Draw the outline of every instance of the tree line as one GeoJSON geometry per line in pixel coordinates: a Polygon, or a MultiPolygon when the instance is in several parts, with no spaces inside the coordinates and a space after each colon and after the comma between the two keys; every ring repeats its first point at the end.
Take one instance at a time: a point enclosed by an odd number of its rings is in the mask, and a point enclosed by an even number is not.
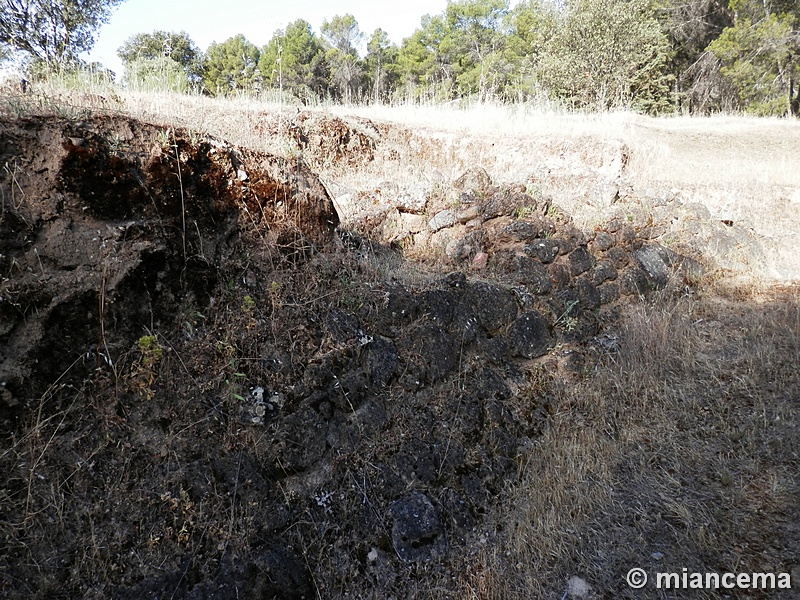
{"type": "MultiPolygon", "coordinates": [[[[442,14],[422,17],[419,28],[397,46],[381,28],[366,36],[352,15],[337,16],[323,22],[318,33],[302,18],[275,32],[267,44],[260,48],[240,34],[201,51],[186,33],[158,31],[133,35],[118,51],[128,85],[152,83],[178,90],[194,90],[213,95],[240,93],[260,94],[273,89],[307,104],[326,99],[343,102],[444,102],[465,98],[486,101],[514,102],[545,98],[576,110],[634,109],[645,113],[742,111],[763,115],[799,115],[800,103],[800,4],[795,0],[525,0],[511,7],[508,0],[450,0],[442,14]]],[[[91,44],[91,32],[121,0],[0,0],[0,56],[11,49],[27,52],[38,63],[70,59],[91,44]],[[47,38],[51,22],[38,37],[36,21],[25,17],[24,5],[69,5],[90,17],[65,44],[47,38]]]]}

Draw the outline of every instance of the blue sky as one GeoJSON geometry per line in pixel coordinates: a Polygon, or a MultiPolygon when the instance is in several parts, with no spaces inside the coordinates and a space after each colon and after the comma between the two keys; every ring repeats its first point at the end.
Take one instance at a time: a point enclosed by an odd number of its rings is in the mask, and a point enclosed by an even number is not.
{"type": "Polygon", "coordinates": [[[362,31],[369,35],[378,27],[384,29],[395,43],[399,44],[419,27],[421,18],[425,14],[441,14],[447,6],[447,0],[408,0],[397,4],[372,0],[127,0],[114,11],[109,22],[101,28],[89,60],[97,60],[121,76],[123,68],[115,52],[126,39],[137,33],[149,33],[155,30],[186,31],[197,45],[204,51],[211,42],[220,42],[240,33],[259,47],[267,43],[276,30],[299,18],[306,19],[317,34],[322,23],[336,15],[353,14],[362,31]]]}

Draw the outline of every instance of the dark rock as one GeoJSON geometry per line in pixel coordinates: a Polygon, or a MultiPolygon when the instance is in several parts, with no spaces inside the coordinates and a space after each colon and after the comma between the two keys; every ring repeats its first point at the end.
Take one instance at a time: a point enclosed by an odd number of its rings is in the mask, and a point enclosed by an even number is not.
{"type": "Polygon", "coordinates": [[[370,387],[369,379],[366,373],[360,369],[353,369],[345,372],[334,378],[333,390],[336,392],[330,395],[331,402],[339,409],[348,412],[360,405],[370,387]]]}
{"type": "Polygon", "coordinates": [[[616,269],[611,261],[607,259],[603,259],[598,262],[594,271],[593,281],[597,286],[607,281],[612,281],[616,279],[618,274],[616,269]]]}
{"type": "Polygon", "coordinates": [[[581,231],[571,226],[566,226],[561,229],[559,234],[555,239],[557,242],[559,247],[559,251],[562,255],[571,253],[576,249],[586,244],[586,240],[585,237],[581,231]]]}
{"type": "Polygon", "coordinates": [[[560,290],[566,288],[570,282],[570,271],[565,265],[559,264],[552,264],[548,266],[548,271],[551,283],[554,290],[560,290]]]}
{"type": "Polygon", "coordinates": [[[534,293],[538,295],[548,294],[552,288],[550,277],[546,268],[538,262],[525,256],[515,256],[511,264],[516,267],[514,275],[515,280],[525,285],[534,293]]]}
{"type": "Polygon", "coordinates": [[[384,387],[388,384],[395,372],[399,364],[399,357],[397,351],[393,342],[389,339],[377,336],[371,342],[367,344],[363,353],[364,368],[369,379],[371,386],[380,388],[384,387]]]}
{"type": "Polygon", "coordinates": [[[594,261],[592,256],[584,246],[580,246],[574,250],[569,254],[570,271],[573,276],[576,276],[581,274],[592,268],[594,261]]]}
{"type": "Polygon", "coordinates": [[[559,255],[559,242],[553,239],[536,239],[522,249],[527,254],[536,258],[544,264],[549,264],[559,255]]]}
{"type": "Polygon", "coordinates": [[[468,344],[474,341],[481,331],[482,326],[477,314],[475,306],[466,297],[462,297],[456,306],[453,315],[453,319],[447,331],[454,336],[460,345],[468,344]]]}
{"type": "Polygon", "coordinates": [[[595,233],[595,237],[592,243],[592,247],[593,251],[599,251],[604,252],[610,249],[614,245],[615,241],[615,237],[612,235],[603,231],[599,231],[595,233]]]}
{"type": "Polygon", "coordinates": [[[409,329],[404,337],[401,345],[405,351],[405,357],[416,362],[424,373],[429,382],[433,382],[439,380],[453,370],[457,365],[458,352],[456,344],[452,337],[435,324],[428,322],[409,329]]]}
{"type": "Polygon", "coordinates": [[[485,485],[476,477],[474,473],[468,473],[461,477],[460,483],[467,500],[475,507],[478,514],[483,514],[488,507],[490,501],[490,497],[485,485]]]}
{"type": "Polygon", "coordinates": [[[502,235],[506,236],[519,241],[533,241],[541,235],[541,227],[534,223],[527,221],[513,221],[502,229],[502,235]]]}
{"type": "Polygon", "coordinates": [[[191,567],[191,563],[186,561],[185,566],[173,571],[147,578],[130,587],[124,588],[119,588],[113,591],[112,596],[115,600],[137,600],[143,598],[157,598],[159,594],[165,590],[171,590],[173,595],[181,598],[185,597],[188,582],[186,576],[191,567]]]}
{"type": "Polygon", "coordinates": [[[391,513],[393,518],[392,537],[393,546],[399,557],[404,561],[408,562],[427,561],[443,557],[447,550],[447,545],[444,531],[436,510],[426,495],[418,491],[414,491],[405,497],[394,501],[391,505],[391,513]]]}
{"type": "Polygon", "coordinates": [[[431,448],[431,441],[414,440],[404,445],[399,452],[392,457],[392,465],[396,472],[404,479],[407,484],[413,484],[417,482],[430,483],[438,477],[438,471],[431,448]]]}
{"type": "MultiPolygon", "coordinates": [[[[211,581],[206,581],[194,586],[185,596],[172,595],[187,600],[260,600],[264,598],[283,600],[300,600],[313,598],[313,581],[305,565],[293,551],[273,546],[249,562],[238,559],[227,561],[221,566],[218,575],[211,581]]],[[[142,598],[151,596],[138,596],[142,598]]]]}
{"type": "Polygon", "coordinates": [[[439,501],[445,521],[451,531],[453,531],[462,536],[472,530],[474,526],[474,519],[464,498],[453,489],[447,488],[441,492],[439,501]]]}
{"type": "MultiPolygon", "coordinates": [[[[313,581],[305,563],[301,557],[291,549],[276,546],[272,546],[258,552],[253,552],[256,556],[251,558],[252,564],[248,571],[248,580],[242,588],[248,591],[244,597],[253,599],[274,598],[284,600],[308,600],[314,597],[313,581]]],[[[218,597],[209,596],[209,599],[218,597]]]]}
{"type": "Polygon", "coordinates": [[[634,267],[627,270],[620,279],[620,293],[623,295],[644,295],[650,288],[649,279],[646,273],[638,267],[634,267]]]}
{"type": "Polygon", "coordinates": [[[568,344],[585,342],[594,336],[599,332],[599,322],[597,317],[593,311],[582,311],[578,316],[570,319],[565,323],[565,327],[559,331],[559,340],[563,343],[568,344]]]}
{"type": "Polygon", "coordinates": [[[615,235],[617,243],[621,245],[629,245],[636,240],[636,232],[632,224],[623,224],[620,228],[615,235]]]}
{"type": "Polygon", "coordinates": [[[296,473],[304,471],[319,461],[325,453],[326,446],[327,420],[324,416],[309,406],[307,406],[283,419],[273,441],[271,451],[275,454],[274,467],[275,472],[282,475],[296,473]]]}
{"type": "Polygon", "coordinates": [[[385,312],[392,324],[403,326],[410,324],[418,317],[419,307],[417,300],[407,289],[400,285],[392,285],[386,290],[385,312]]]}
{"type": "Polygon", "coordinates": [[[350,407],[343,407],[335,413],[328,423],[328,430],[324,440],[335,452],[352,452],[357,449],[359,443],[365,435],[375,435],[386,420],[386,415],[379,405],[368,400],[355,411],[350,407]]]}
{"type": "MultiPolygon", "coordinates": [[[[484,399],[479,392],[470,389],[470,393],[462,397],[452,399],[450,414],[454,415],[458,415],[458,428],[466,440],[473,441],[477,440],[484,426],[483,417],[483,409],[484,399]]],[[[453,461],[449,448],[446,453],[445,462],[451,463],[451,472],[461,472],[464,468],[464,449],[460,448],[461,455],[460,459],[453,461]]]]}
{"type": "Polygon", "coordinates": [[[455,308],[459,300],[458,294],[448,290],[425,290],[420,296],[419,304],[422,313],[426,315],[435,323],[444,329],[449,326],[452,320],[455,308]]]}
{"type": "Polygon", "coordinates": [[[577,292],[581,307],[584,309],[594,309],[599,307],[601,303],[601,298],[596,286],[585,278],[582,278],[575,281],[575,288],[577,292]]]}
{"type": "Polygon", "coordinates": [[[511,322],[517,316],[517,304],[513,294],[509,291],[492,284],[480,282],[472,284],[468,287],[467,295],[482,325],[488,332],[492,333],[511,322]]]}
{"type": "Polygon", "coordinates": [[[620,298],[620,291],[619,286],[615,283],[604,283],[597,288],[600,296],[600,300],[601,304],[608,304],[620,298]]]}
{"type": "Polygon", "coordinates": [[[627,266],[630,262],[630,254],[625,250],[619,247],[614,247],[604,254],[604,260],[609,260],[616,269],[621,269],[627,266]]]}
{"type": "MultiPolygon", "coordinates": [[[[504,426],[498,426],[489,428],[486,438],[487,447],[492,455],[500,457],[511,458],[515,456],[517,448],[517,442],[515,436],[510,433],[504,426]]],[[[499,475],[502,473],[495,473],[499,475]]]]}
{"type": "Polygon", "coordinates": [[[567,288],[556,293],[548,299],[548,304],[555,315],[557,315],[558,321],[562,321],[567,317],[577,317],[581,312],[580,300],[576,291],[571,288],[567,288]]]}
{"type": "Polygon", "coordinates": [[[463,289],[467,283],[467,279],[464,273],[459,271],[455,271],[445,276],[441,281],[442,285],[458,289],[463,289]]]}
{"type": "Polygon", "coordinates": [[[502,400],[507,399],[511,397],[511,390],[503,378],[496,371],[486,368],[470,379],[469,389],[480,398],[482,403],[491,398],[502,400]]]}
{"type": "Polygon", "coordinates": [[[479,348],[486,356],[488,360],[494,364],[500,365],[504,364],[504,360],[510,351],[510,348],[507,342],[503,336],[498,335],[490,338],[481,338],[479,341],[479,348]]]}
{"type": "Polygon", "coordinates": [[[351,314],[338,310],[331,310],[325,318],[325,324],[328,330],[336,341],[342,343],[356,338],[361,330],[358,318],[351,314]]]}
{"type": "Polygon", "coordinates": [[[530,311],[521,315],[510,327],[508,335],[508,341],[515,355],[527,358],[534,358],[546,354],[553,341],[548,323],[542,315],[536,311],[530,311]]]}
{"type": "Polygon", "coordinates": [[[506,215],[511,215],[520,205],[525,199],[524,195],[512,194],[500,191],[493,194],[489,200],[482,206],[483,217],[487,220],[506,215]]]}

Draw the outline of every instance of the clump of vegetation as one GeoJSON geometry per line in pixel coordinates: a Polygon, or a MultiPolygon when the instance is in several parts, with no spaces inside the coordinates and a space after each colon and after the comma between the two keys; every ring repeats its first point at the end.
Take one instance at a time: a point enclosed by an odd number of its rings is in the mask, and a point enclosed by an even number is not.
{"type": "Polygon", "coordinates": [[[155,385],[158,375],[158,366],[164,355],[164,350],[159,343],[157,337],[153,335],[146,335],[139,338],[136,344],[139,354],[139,358],[133,364],[131,371],[131,380],[134,386],[145,399],[151,400],[155,395],[155,385]]]}

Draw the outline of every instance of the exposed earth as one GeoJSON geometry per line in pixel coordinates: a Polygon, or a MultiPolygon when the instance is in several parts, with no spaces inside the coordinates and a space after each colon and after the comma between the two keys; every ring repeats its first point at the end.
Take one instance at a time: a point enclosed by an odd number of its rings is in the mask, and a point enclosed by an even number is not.
{"type": "MultiPolygon", "coordinates": [[[[553,389],[586,376],[597,362],[617,350],[622,306],[654,294],[691,294],[704,276],[740,255],[755,258],[766,252],[757,235],[678,199],[610,193],[601,222],[587,228],[555,201],[544,183],[529,180],[499,185],[479,166],[414,190],[388,186],[378,190],[334,195],[311,169],[363,165],[405,143],[404,132],[385,125],[300,113],[288,129],[306,161],[263,154],[189,131],[160,127],[122,116],[1,118],[0,123],[0,454],[3,549],[0,553],[0,589],[6,598],[219,598],[458,597],[465,566],[489,534],[482,525],[542,434],[554,412],[553,389]]],[[[627,159],[621,149],[616,163],[598,168],[622,170],[627,159]]]]}

